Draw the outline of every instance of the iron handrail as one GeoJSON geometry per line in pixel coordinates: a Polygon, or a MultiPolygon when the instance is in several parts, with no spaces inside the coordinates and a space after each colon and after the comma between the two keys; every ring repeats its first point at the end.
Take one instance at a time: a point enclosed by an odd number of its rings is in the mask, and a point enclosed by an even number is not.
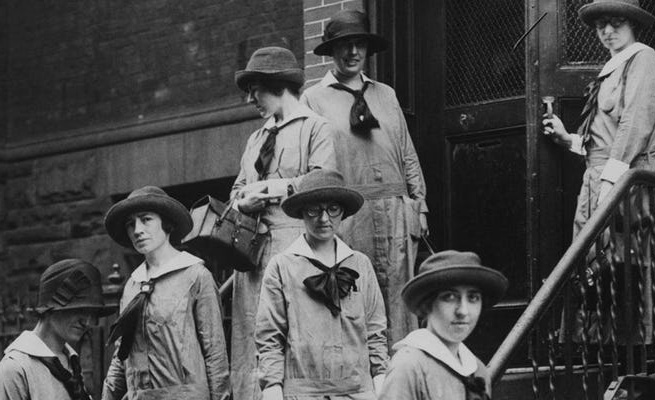
{"type": "Polygon", "coordinates": [[[655,186],[655,172],[638,169],[629,169],[616,183],[606,199],[597,208],[534,296],[505,339],[494,354],[488,365],[491,381],[495,383],[504,373],[510,358],[519,345],[527,336],[552,304],[571,276],[576,266],[576,261],[586,253],[593,243],[598,234],[604,229],[615,211],[624,197],[633,186],[640,184],[655,186]]]}

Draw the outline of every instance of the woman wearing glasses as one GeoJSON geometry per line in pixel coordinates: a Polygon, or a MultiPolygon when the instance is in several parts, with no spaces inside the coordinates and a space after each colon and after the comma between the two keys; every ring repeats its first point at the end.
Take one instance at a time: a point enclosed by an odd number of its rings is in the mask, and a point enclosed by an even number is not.
{"type": "Polygon", "coordinates": [[[234,183],[231,194],[234,204],[241,212],[261,217],[260,233],[267,231],[267,242],[260,261],[253,271],[235,271],[232,308],[231,372],[234,400],[258,399],[260,394],[256,376],[256,353],[254,337],[255,318],[264,268],[271,257],[286,248],[303,230],[302,223],[285,215],[280,208],[280,201],[295,191],[302,176],[315,168],[335,168],[335,157],[332,139],[334,128],[324,119],[299,102],[299,91],[304,82],[304,74],[291,50],[278,47],[266,47],[254,51],[244,71],[235,72],[236,85],[246,93],[248,102],[254,106],[265,121],[262,127],[251,134],[241,159],[240,171],[234,183]]]}
{"type": "Polygon", "coordinates": [[[388,361],[385,331],[386,325],[384,302],[370,261],[365,255],[350,248],[335,235],[342,220],[356,213],[365,199],[357,192],[345,187],[343,178],[338,172],[327,170],[315,170],[305,176],[297,193],[282,202],[282,208],[287,215],[304,222],[305,230],[286,250],[272,258],[265,272],[257,315],[256,338],[259,361],[259,381],[265,400],[298,399],[346,399],[375,400],[382,385],[388,361]]]}
{"type": "MultiPolygon", "coordinates": [[[[654,16],[640,7],[638,0],[595,0],[579,9],[579,16],[583,22],[594,29],[600,42],[609,51],[611,58],[604,66],[595,80],[588,86],[586,103],[582,116],[584,120],[576,133],[569,133],[557,115],[543,120],[545,134],[557,144],[585,157],[587,168],[584,174],[574,221],[574,238],[578,234],[586,222],[620,177],[630,168],[655,169],[653,134],[655,125],[655,49],[636,41],[639,30],[649,28],[655,20],[654,16]]],[[[591,264],[584,282],[593,282],[595,272],[601,269],[591,264]]],[[[621,259],[623,244],[619,239],[615,252],[621,259]]]]}

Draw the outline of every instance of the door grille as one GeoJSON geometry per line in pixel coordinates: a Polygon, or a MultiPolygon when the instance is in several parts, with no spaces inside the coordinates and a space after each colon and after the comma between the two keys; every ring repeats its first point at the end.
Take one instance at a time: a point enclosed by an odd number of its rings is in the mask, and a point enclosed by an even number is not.
{"type": "Polygon", "coordinates": [[[524,31],[524,5],[523,1],[509,0],[481,1],[477,0],[451,0],[446,3],[446,107],[451,107],[524,95],[525,85],[524,46],[522,42],[514,51],[512,46],[524,31]]]}
{"type": "MultiPolygon", "coordinates": [[[[564,45],[563,63],[567,65],[597,65],[604,64],[610,57],[609,53],[602,45],[597,38],[595,31],[584,24],[578,17],[578,11],[581,6],[591,2],[588,0],[565,0],[564,30],[562,33],[562,38],[564,45]]],[[[638,40],[651,46],[655,45],[655,28],[651,28],[644,30],[639,35],[638,40]]],[[[641,6],[650,12],[655,13],[655,0],[641,0],[641,6]]]]}

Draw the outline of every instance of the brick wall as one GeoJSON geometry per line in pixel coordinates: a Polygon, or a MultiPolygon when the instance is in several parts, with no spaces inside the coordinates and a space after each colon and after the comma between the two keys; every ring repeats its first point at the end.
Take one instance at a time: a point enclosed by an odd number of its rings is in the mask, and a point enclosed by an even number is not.
{"type": "Polygon", "coordinates": [[[313,54],[313,50],[317,45],[321,43],[321,38],[326,25],[332,15],[341,10],[348,9],[365,10],[365,0],[303,0],[304,12],[304,41],[305,55],[304,59],[306,79],[307,81],[306,86],[310,86],[322,78],[332,65],[331,57],[317,56],[313,54]]]}
{"type": "Polygon", "coordinates": [[[272,44],[285,45],[302,57],[302,5],[300,0],[247,0],[231,1],[201,0],[151,0],[129,1],[101,0],[90,2],[82,0],[40,2],[20,1],[7,1],[8,24],[5,29],[11,39],[7,50],[10,81],[7,90],[9,139],[18,142],[30,138],[51,137],[58,132],[112,124],[139,123],[160,117],[236,105],[242,103],[242,95],[234,85],[234,72],[244,67],[252,51],[259,47],[272,44]]]}

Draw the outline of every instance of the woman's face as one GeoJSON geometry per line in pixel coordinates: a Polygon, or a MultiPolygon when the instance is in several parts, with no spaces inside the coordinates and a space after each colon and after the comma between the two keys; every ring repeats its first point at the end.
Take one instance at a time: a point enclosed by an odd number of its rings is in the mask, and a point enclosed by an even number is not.
{"type": "Polygon", "coordinates": [[[470,335],[477,323],[481,312],[482,304],[482,298],[481,293],[478,288],[468,285],[458,285],[440,292],[428,306],[426,318],[427,324],[427,329],[437,336],[450,348],[455,348],[470,335]]]}
{"type": "Polygon", "coordinates": [[[254,105],[262,118],[266,119],[278,114],[282,107],[281,97],[272,93],[259,83],[253,83],[249,85],[249,89],[247,97],[247,102],[254,105]]]}
{"type": "Polygon", "coordinates": [[[322,202],[308,205],[304,208],[302,213],[305,226],[309,241],[323,242],[332,240],[341,223],[343,213],[343,209],[341,205],[335,202],[322,202]]]}
{"type": "Polygon", "coordinates": [[[45,318],[49,327],[51,332],[60,340],[74,346],[79,342],[82,337],[92,326],[97,325],[98,321],[97,311],[92,309],[73,309],[71,310],[56,310],[51,313],[45,318]]]}
{"type": "Polygon", "coordinates": [[[611,16],[604,16],[599,18],[595,22],[597,35],[603,46],[607,48],[610,52],[613,55],[621,51],[636,41],[633,27],[629,21],[625,17],[611,16]]]}
{"type": "Polygon", "coordinates": [[[141,254],[148,254],[161,248],[164,244],[169,242],[169,238],[170,234],[164,231],[161,217],[157,214],[153,212],[144,212],[133,213],[127,218],[126,227],[128,235],[135,249],[141,254]]]}
{"type": "Polygon", "coordinates": [[[363,70],[368,52],[367,48],[368,44],[366,39],[358,38],[347,38],[338,41],[333,45],[332,54],[333,59],[336,69],[337,74],[346,78],[351,78],[356,76],[363,70]]]}

